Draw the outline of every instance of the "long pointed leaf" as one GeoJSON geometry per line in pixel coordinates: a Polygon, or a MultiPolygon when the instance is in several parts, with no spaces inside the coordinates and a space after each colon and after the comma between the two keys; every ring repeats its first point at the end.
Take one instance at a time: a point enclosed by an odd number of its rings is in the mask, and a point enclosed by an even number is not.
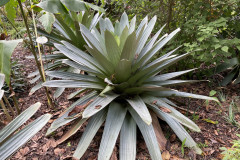
{"type": "Polygon", "coordinates": [[[127,114],[125,118],[124,122],[121,129],[120,136],[120,150],[119,152],[120,160],[135,160],[136,158],[136,124],[133,118],[128,114],[127,114]]]}
{"type": "Polygon", "coordinates": [[[100,89],[104,89],[104,86],[103,85],[91,82],[78,81],[74,80],[52,80],[50,81],[45,82],[41,85],[49,87],[57,87],[72,88],[89,88],[100,89]]]}
{"type": "MultiPolygon", "coordinates": [[[[187,127],[197,132],[200,132],[200,128],[191,120],[185,116],[169,105],[163,101],[162,102],[159,98],[148,96],[144,97],[143,98],[144,102],[148,104],[151,108],[158,109],[160,109],[157,107],[164,107],[170,110],[170,113],[166,113],[169,115],[173,118],[175,119],[187,127]]],[[[163,110],[162,112],[164,112],[163,110]]]]}
{"type": "Polygon", "coordinates": [[[33,122],[20,131],[14,135],[9,139],[2,145],[0,147],[0,159],[4,160],[10,156],[30,139],[40,130],[42,129],[49,120],[51,117],[51,115],[49,114],[45,114],[37,119],[33,122]]]}
{"type": "Polygon", "coordinates": [[[197,152],[195,153],[200,154],[202,153],[201,149],[200,149],[192,138],[188,133],[181,125],[180,123],[173,119],[168,115],[166,113],[160,112],[156,112],[158,113],[154,112],[160,117],[158,118],[160,118],[167,122],[170,127],[171,127],[174,132],[182,142],[183,141],[186,139],[185,144],[188,147],[192,148],[197,152]]]}
{"type": "Polygon", "coordinates": [[[96,92],[92,92],[82,97],[74,103],[55,120],[48,129],[47,134],[46,132],[47,137],[49,135],[57,129],[62,126],[76,119],[77,118],[67,118],[69,117],[68,114],[77,106],[83,105],[85,104],[92,99],[96,99],[95,98],[97,94],[96,92]]]}
{"type": "Polygon", "coordinates": [[[151,116],[145,104],[141,98],[142,97],[136,96],[132,99],[127,99],[128,102],[132,107],[138,114],[146,124],[150,125],[152,122],[151,116]]]}
{"type": "Polygon", "coordinates": [[[82,118],[86,118],[90,117],[98,112],[104,108],[116,98],[120,95],[118,95],[113,93],[109,94],[105,94],[105,96],[100,96],[100,95],[85,109],[82,116],[84,117],[82,118]]]}
{"type": "Polygon", "coordinates": [[[37,103],[31,106],[23,112],[13,120],[5,127],[0,131],[0,144],[8,137],[13,133],[22,125],[31,117],[35,114],[38,109],[40,108],[41,104],[40,102],[37,103]]]}
{"type": "Polygon", "coordinates": [[[105,121],[107,113],[107,109],[105,109],[95,114],[97,115],[92,116],[87,125],[87,126],[84,131],[78,144],[77,148],[74,153],[73,157],[80,159],[83,155],[87,149],[96,133],[103,123],[105,121]]]}
{"type": "Polygon", "coordinates": [[[111,155],[113,150],[118,136],[124,120],[127,110],[127,108],[126,107],[114,102],[112,102],[109,106],[109,108],[106,121],[102,138],[100,145],[99,153],[98,156],[98,160],[106,160],[110,159],[111,155]]]}
{"type": "Polygon", "coordinates": [[[128,107],[128,109],[140,130],[142,134],[148,149],[152,159],[155,160],[162,160],[160,149],[158,143],[153,126],[151,125],[153,124],[148,125],[143,121],[142,120],[139,116],[133,109],[134,108],[128,107]]]}

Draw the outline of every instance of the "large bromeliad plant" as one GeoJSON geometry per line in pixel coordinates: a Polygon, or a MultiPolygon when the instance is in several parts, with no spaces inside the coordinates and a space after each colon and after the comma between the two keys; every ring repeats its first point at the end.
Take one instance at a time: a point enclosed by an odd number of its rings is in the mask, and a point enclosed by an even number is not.
{"type": "Polygon", "coordinates": [[[187,97],[211,100],[216,99],[205,96],[182,92],[169,88],[171,86],[180,85],[188,83],[197,82],[193,80],[170,80],[176,77],[193,70],[182,71],[164,74],[159,74],[165,69],[186,57],[188,53],[180,55],[173,54],[178,48],[156,59],[152,59],[159,51],[181,29],[177,29],[168,35],[158,38],[163,28],[163,27],[147,42],[157,18],[153,17],[148,23],[148,17],[144,18],[138,27],[135,26],[136,20],[135,16],[129,23],[128,16],[124,13],[121,18],[120,22],[116,22],[114,27],[109,19],[100,19],[100,30],[94,29],[90,32],[85,26],[81,25],[81,32],[87,43],[86,49],[88,53],[81,50],[66,41],[62,41],[62,44],[54,44],[57,49],[70,59],[63,62],[75,68],[85,71],[86,75],[66,72],[54,71],[46,72],[49,76],[62,79],[45,82],[43,86],[55,87],[80,88],[84,95],[72,105],[56,120],[53,123],[49,129],[47,135],[51,134],[55,130],[59,127],[72,121],[75,121],[74,125],[58,142],[63,142],[77,131],[85,121],[89,120],[86,128],[75,152],[73,157],[81,158],[101,125],[105,122],[104,128],[98,156],[98,160],[106,160],[110,158],[118,136],[120,135],[120,159],[130,159],[134,160],[136,156],[136,146],[137,126],[142,133],[152,159],[157,160],[161,160],[161,154],[152,122],[153,116],[157,116],[162,120],[166,121],[182,142],[185,140],[185,145],[194,149],[197,153],[201,153],[201,151],[182,125],[187,127],[194,131],[200,132],[199,127],[188,118],[176,110],[177,106],[168,99],[168,97],[187,97]]]}

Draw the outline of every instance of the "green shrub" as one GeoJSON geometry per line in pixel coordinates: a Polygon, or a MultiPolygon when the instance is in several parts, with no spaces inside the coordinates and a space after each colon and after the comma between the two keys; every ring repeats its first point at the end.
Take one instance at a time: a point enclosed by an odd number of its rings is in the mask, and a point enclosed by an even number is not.
{"type": "MultiPolygon", "coordinates": [[[[240,156],[240,140],[235,140],[232,142],[233,144],[231,148],[228,148],[230,149],[223,147],[219,149],[223,150],[222,154],[224,155],[223,160],[238,160],[240,156]]],[[[238,134],[237,135],[239,138],[240,136],[239,134],[238,134]]]]}

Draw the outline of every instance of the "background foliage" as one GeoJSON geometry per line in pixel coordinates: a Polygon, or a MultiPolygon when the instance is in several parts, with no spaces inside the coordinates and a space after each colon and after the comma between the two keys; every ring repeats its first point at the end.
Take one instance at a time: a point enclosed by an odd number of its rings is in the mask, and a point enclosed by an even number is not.
{"type": "Polygon", "coordinates": [[[216,0],[188,0],[184,1],[176,0],[155,0],[151,1],[145,0],[115,0],[105,5],[108,10],[108,16],[114,19],[118,17],[121,12],[126,11],[131,18],[136,14],[141,20],[145,15],[149,15],[151,17],[154,15],[158,15],[158,19],[155,32],[166,23],[168,30],[164,31],[170,31],[178,27],[182,29],[181,33],[175,38],[178,40],[171,43],[168,48],[170,50],[183,43],[182,53],[192,51],[192,58],[188,59],[188,61],[184,61],[178,68],[199,67],[203,63],[209,66],[211,64],[217,64],[231,57],[239,56],[240,42],[240,20],[238,0],[224,0],[220,1],[216,0]]]}

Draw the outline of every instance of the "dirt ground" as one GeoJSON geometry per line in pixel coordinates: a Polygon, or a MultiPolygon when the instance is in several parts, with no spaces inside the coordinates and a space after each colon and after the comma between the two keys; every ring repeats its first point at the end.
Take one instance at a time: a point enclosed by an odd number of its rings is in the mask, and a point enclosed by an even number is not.
{"type": "MultiPolygon", "coordinates": [[[[215,95],[222,101],[222,106],[221,106],[214,102],[210,102],[208,105],[202,100],[182,98],[177,99],[180,103],[177,104],[183,109],[179,110],[197,123],[201,130],[200,134],[188,130],[190,134],[203,151],[203,155],[197,155],[192,151],[184,147],[184,155],[182,154],[181,149],[182,144],[166,123],[161,120],[161,125],[164,134],[168,141],[164,153],[165,157],[170,156],[172,160],[190,159],[194,160],[208,160],[221,159],[222,157],[220,147],[231,147],[231,141],[237,139],[238,127],[236,127],[227,121],[229,106],[233,100],[236,104],[234,108],[235,114],[235,120],[240,123],[240,104],[239,93],[240,85],[231,85],[226,88],[217,87],[216,83],[201,82],[203,83],[188,85],[177,89],[184,91],[205,95],[209,95],[209,92],[214,89],[219,93],[215,95]]],[[[28,160],[68,160],[73,159],[72,156],[83,132],[85,127],[85,125],[74,135],[62,144],[56,146],[56,140],[60,139],[63,134],[69,129],[69,126],[60,127],[51,137],[45,137],[46,132],[52,122],[73,102],[68,100],[66,98],[69,93],[71,93],[71,90],[66,90],[62,96],[55,101],[55,110],[50,110],[47,106],[47,100],[43,89],[38,90],[37,92],[30,96],[29,91],[34,86],[27,82],[22,93],[17,93],[17,97],[19,98],[19,103],[22,110],[37,102],[41,102],[42,105],[38,112],[28,122],[32,121],[41,115],[47,113],[54,114],[48,124],[14,155],[12,156],[11,160],[27,159],[28,160]]],[[[35,70],[36,66],[33,60],[26,58],[32,54],[22,47],[18,47],[13,54],[14,59],[19,59],[19,63],[24,64],[22,69],[24,77],[35,70]]],[[[82,159],[83,160],[93,160],[97,159],[97,155],[102,133],[103,133],[103,127],[101,127],[82,159]]],[[[142,136],[138,131],[137,150],[137,159],[142,160],[148,160],[150,157],[142,136]]],[[[119,140],[118,140],[111,159],[114,160],[118,159],[119,140]]],[[[214,82],[220,77],[212,77],[214,82]]]]}

